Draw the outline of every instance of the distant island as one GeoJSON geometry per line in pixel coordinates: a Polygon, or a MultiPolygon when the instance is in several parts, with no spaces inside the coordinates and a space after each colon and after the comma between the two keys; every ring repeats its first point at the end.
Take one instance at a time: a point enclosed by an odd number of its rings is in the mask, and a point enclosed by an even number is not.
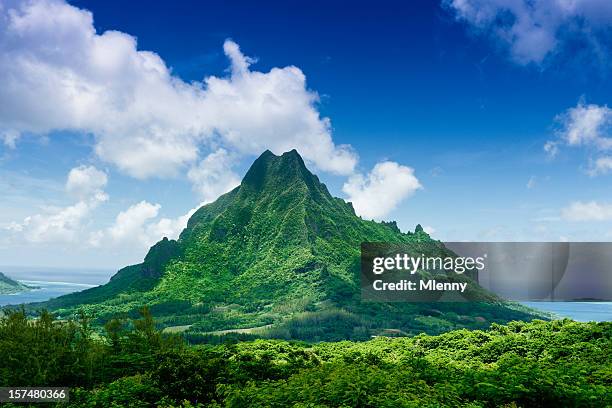
{"type": "Polygon", "coordinates": [[[0,273],[0,295],[14,294],[28,291],[37,288],[35,287],[29,286],[21,283],[8,277],[1,272],[0,273]]]}

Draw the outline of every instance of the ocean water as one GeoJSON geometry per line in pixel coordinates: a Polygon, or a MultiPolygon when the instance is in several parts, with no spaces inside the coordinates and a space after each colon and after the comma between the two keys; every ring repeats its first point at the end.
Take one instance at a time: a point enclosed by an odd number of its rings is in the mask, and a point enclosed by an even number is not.
{"type": "Polygon", "coordinates": [[[520,302],[529,307],[552,313],[561,318],[570,318],[577,321],[583,322],[594,321],[598,322],[607,321],[612,321],[612,302],[520,302]]]}
{"type": "Polygon", "coordinates": [[[0,306],[13,305],[18,305],[23,303],[38,302],[45,301],[62,295],[87,289],[96,286],[91,284],[64,282],[55,282],[26,280],[18,280],[21,282],[29,286],[35,286],[39,288],[30,291],[7,295],[0,295],[0,306]]]}
{"type": "MultiPolygon", "coordinates": [[[[84,290],[105,283],[112,272],[101,272],[97,275],[89,274],[87,279],[79,279],[81,282],[37,280],[40,275],[28,271],[26,279],[14,276],[18,280],[26,285],[35,286],[39,288],[26,292],[9,295],[0,295],[0,306],[15,305],[25,303],[45,301],[62,295],[84,290]]],[[[559,318],[570,318],[574,320],[583,322],[592,321],[612,321],[612,302],[521,302],[526,306],[552,313],[559,318]]],[[[70,273],[66,273],[61,278],[70,277],[70,273]]],[[[53,274],[56,279],[60,276],[53,274]]],[[[47,278],[52,275],[46,274],[47,278]]]]}
{"type": "Polygon", "coordinates": [[[30,286],[35,286],[39,288],[30,291],[9,295],[0,295],[0,306],[15,305],[26,303],[45,301],[59,296],[83,290],[106,283],[115,272],[110,269],[75,268],[59,268],[34,266],[30,267],[24,266],[0,266],[0,271],[9,277],[30,286]]]}

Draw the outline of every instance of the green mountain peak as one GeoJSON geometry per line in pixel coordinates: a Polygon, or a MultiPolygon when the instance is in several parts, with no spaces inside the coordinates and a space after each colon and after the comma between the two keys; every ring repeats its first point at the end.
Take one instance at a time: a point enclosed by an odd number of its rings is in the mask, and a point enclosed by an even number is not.
{"type": "Polygon", "coordinates": [[[491,322],[505,322],[512,319],[528,319],[531,315],[500,305],[463,305],[435,304],[436,313],[432,315],[432,305],[399,303],[362,303],[359,298],[360,246],[363,241],[406,243],[425,255],[447,253],[442,244],[432,239],[418,228],[415,233],[402,233],[395,222],[378,222],[364,220],[357,216],[350,204],[331,195],[326,187],[307,167],[297,151],[293,150],[278,156],[267,150],[255,160],[239,186],[196,211],[178,240],[163,239],[151,248],[142,263],[121,269],[106,285],[57,298],[36,307],[47,307],[66,317],[82,309],[103,321],[119,314],[131,313],[147,304],[163,326],[181,327],[194,337],[235,330],[266,336],[313,340],[352,338],[365,339],[388,328],[411,334],[424,331],[434,333],[458,327],[484,327],[491,322]]]}
{"type": "Polygon", "coordinates": [[[302,185],[316,195],[322,194],[331,197],[325,186],[321,184],[318,178],[308,170],[302,158],[295,149],[278,156],[267,150],[258,157],[247,172],[240,186],[240,190],[245,190],[244,193],[249,194],[256,192],[276,190],[282,190],[289,186],[302,185]]]}

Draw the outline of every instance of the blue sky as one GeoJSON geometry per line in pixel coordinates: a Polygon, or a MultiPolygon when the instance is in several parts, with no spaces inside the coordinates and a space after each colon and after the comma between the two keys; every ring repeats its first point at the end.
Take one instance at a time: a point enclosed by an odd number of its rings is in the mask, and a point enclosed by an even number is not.
{"type": "Polygon", "coordinates": [[[610,133],[612,114],[607,106],[611,92],[609,60],[612,6],[603,1],[492,1],[396,2],[270,2],[255,5],[251,2],[152,2],[146,5],[135,2],[52,1],[18,2],[0,0],[0,134],[5,142],[0,147],[0,265],[74,266],[116,268],[142,259],[148,245],[164,235],[177,234],[192,209],[234,186],[260,151],[269,148],[278,153],[295,146],[335,195],[352,200],[364,218],[395,219],[405,231],[421,222],[441,240],[609,240],[612,224],[610,133]]]}

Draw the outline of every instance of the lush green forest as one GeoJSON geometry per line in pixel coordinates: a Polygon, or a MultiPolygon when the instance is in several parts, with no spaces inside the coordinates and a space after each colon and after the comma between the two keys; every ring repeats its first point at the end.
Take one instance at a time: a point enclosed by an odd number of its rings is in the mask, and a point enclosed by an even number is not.
{"type": "Polygon", "coordinates": [[[568,320],[554,321],[512,322],[506,325],[494,325],[488,330],[458,330],[435,336],[425,335],[397,338],[380,337],[366,342],[303,343],[280,340],[261,340],[213,345],[189,346],[179,335],[163,333],[157,329],[149,311],[144,309],[140,318],[129,320],[109,320],[102,335],[94,332],[85,318],[78,321],[59,321],[45,311],[35,319],[28,319],[22,311],[11,312],[0,319],[0,386],[72,386],[71,401],[59,406],[80,407],[370,407],[492,407],[496,406],[517,407],[545,406],[566,407],[599,407],[612,405],[612,323],[580,323],[568,320]]]}

